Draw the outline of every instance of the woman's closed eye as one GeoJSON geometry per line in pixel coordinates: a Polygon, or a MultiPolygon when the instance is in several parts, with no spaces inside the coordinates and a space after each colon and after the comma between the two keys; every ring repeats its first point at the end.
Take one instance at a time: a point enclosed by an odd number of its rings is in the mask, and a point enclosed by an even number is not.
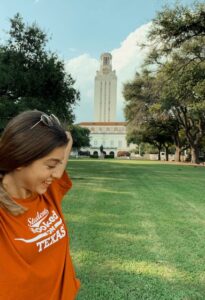
{"type": "Polygon", "coordinates": [[[54,166],[52,165],[53,166],[48,165],[48,167],[47,165],[48,169],[53,169],[57,166],[55,164],[54,166]]]}

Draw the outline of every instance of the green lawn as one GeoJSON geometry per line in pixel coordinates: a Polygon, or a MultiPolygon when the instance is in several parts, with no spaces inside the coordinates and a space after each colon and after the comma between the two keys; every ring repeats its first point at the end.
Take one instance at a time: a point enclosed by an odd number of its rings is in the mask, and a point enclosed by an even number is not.
{"type": "Polygon", "coordinates": [[[71,238],[71,252],[77,275],[81,282],[81,288],[77,300],[132,300],[151,299],[156,300],[205,299],[205,167],[182,166],[153,162],[82,160],[70,160],[68,169],[73,182],[73,188],[66,197],[63,203],[63,208],[68,225],[71,238]]]}

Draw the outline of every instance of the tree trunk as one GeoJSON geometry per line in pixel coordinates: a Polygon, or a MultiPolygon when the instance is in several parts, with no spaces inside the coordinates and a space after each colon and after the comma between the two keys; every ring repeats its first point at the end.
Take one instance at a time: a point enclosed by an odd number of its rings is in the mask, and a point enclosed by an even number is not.
{"type": "Polygon", "coordinates": [[[169,161],[169,147],[167,146],[165,146],[165,149],[166,161],[169,161]]]}
{"type": "Polygon", "coordinates": [[[161,147],[158,147],[158,160],[161,161],[161,147]]]}
{"type": "Polygon", "coordinates": [[[180,153],[181,150],[179,146],[175,145],[176,149],[175,147],[175,160],[176,162],[180,162],[181,160],[181,151],[180,153]]]}
{"type": "Polygon", "coordinates": [[[175,131],[173,136],[175,148],[175,161],[177,162],[181,162],[181,143],[179,135],[179,130],[175,131]]]}
{"type": "Polygon", "coordinates": [[[191,146],[191,162],[194,163],[199,164],[199,150],[197,146],[191,146]]]}

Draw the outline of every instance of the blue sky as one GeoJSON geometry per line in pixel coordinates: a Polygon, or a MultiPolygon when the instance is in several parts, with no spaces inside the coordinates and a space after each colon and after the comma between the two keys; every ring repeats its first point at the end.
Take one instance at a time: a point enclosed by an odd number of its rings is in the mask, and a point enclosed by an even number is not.
{"type": "MultiPolygon", "coordinates": [[[[134,50],[136,43],[146,40],[145,34],[149,28],[150,22],[161,8],[166,4],[171,5],[176,1],[168,0],[103,0],[31,0],[0,0],[0,41],[5,40],[5,32],[9,27],[9,19],[19,12],[25,21],[29,23],[36,22],[51,38],[48,46],[50,50],[57,52],[60,57],[65,60],[67,70],[76,80],[76,87],[81,91],[81,102],[76,109],[76,121],[93,121],[93,85],[95,73],[99,66],[99,56],[104,52],[111,52],[113,56],[113,66],[119,76],[118,89],[118,93],[119,103],[118,107],[117,120],[123,120],[123,112],[122,83],[133,78],[134,74],[140,67],[146,53],[142,53],[139,48],[134,50]]],[[[191,5],[192,0],[182,0],[181,3],[191,5]]]]}

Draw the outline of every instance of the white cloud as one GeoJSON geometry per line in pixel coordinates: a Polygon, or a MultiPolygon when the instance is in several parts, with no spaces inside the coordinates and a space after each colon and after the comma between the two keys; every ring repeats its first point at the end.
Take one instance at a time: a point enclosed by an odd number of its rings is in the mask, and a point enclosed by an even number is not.
{"type": "MultiPolygon", "coordinates": [[[[128,36],[121,44],[119,48],[112,50],[111,53],[113,58],[112,62],[113,68],[116,72],[118,80],[117,103],[117,121],[121,121],[124,120],[123,111],[124,102],[122,94],[123,84],[128,81],[133,79],[136,71],[139,71],[144,59],[148,49],[141,49],[139,45],[145,42],[147,33],[152,23],[147,24],[142,26],[131,33],[128,36]]],[[[81,93],[81,99],[80,104],[75,110],[77,122],[86,121],[93,121],[94,95],[94,80],[96,72],[99,68],[99,61],[93,58],[88,54],[83,54],[66,62],[66,69],[69,74],[70,72],[72,76],[76,81],[75,87],[79,89],[81,93]]]]}
{"type": "Polygon", "coordinates": [[[142,49],[140,46],[141,44],[146,42],[147,38],[146,37],[152,23],[147,24],[142,26],[131,33],[129,35],[121,44],[122,45],[118,49],[114,49],[111,53],[113,57],[112,64],[113,62],[113,70],[115,68],[118,79],[118,85],[117,96],[118,102],[117,117],[120,121],[124,119],[123,110],[124,105],[124,101],[122,93],[123,88],[123,84],[128,81],[133,79],[136,72],[140,70],[141,66],[143,63],[148,50],[147,48],[142,49]]]}
{"type": "Polygon", "coordinates": [[[75,108],[76,120],[77,122],[86,121],[93,121],[94,101],[94,78],[99,64],[97,60],[91,57],[87,54],[82,55],[77,57],[70,60],[65,63],[66,71],[72,75],[72,78],[76,80],[75,87],[80,91],[81,95],[81,99],[79,105],[75,108]]]}

